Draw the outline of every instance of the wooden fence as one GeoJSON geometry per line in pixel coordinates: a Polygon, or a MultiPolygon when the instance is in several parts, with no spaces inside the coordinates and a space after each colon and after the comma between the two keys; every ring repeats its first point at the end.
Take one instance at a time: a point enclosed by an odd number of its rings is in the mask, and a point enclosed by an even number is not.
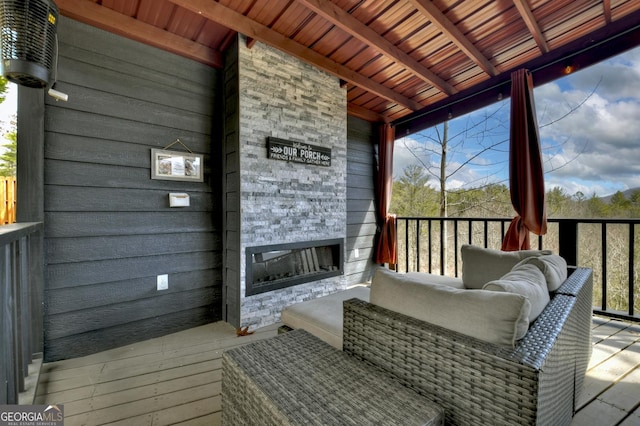
{"type": "Polygon", "coordinates": [[[0,177],[0,225],[7,224],[11,224],[16,222],[16,197],[17,185],[15,177],[0,177]]]}

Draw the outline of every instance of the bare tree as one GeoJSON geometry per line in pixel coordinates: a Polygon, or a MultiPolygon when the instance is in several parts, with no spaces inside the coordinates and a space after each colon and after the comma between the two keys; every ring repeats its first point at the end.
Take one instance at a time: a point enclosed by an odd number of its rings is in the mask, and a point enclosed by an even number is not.
{"type": "MultiPolygon", "coordinates": [[[[481,118],[468,114],[465,124],[459,132],[451,134],[448,121],[412,136],[411,140],[416,142],[417,146],[410,146],[405,138],[401,139],[402,145],[437,183],[440,194],[440,217],[447,217],[449,212],[449,200],[447,196],[451,189],[450,182],[470,166],[493,167],[507,167],[508,160],[509,124],[504,118],[504,111],[510,104],[506,101],[502,101],[492,110],[485,110],[481,118]],[[491,160],[492,153],[499,153],[499,160],[491,160]]],[[[594,95],[600,82],[591,91],[579,104],[569,105],[569,110],[558,117],[554,117],[539,126],[543,128],[553,125],[573,114],[594,95]]],[[[509,183],[505,180],[497,181],[486,176],[465,182],[465,187],[475,189],[498,183],[509,183]]],[[[581,153],[577,153],[574,157],[565,160],[560,164],[553,164],[553,155],[548,157],[545,164],[546,174],[555,171],[576,160],[581,153]]],[[[550,147],[551,151],[558,150],[570,140],[570,135],[557,146],[550,147]]],[[[543,119],[547,115],[544,109],[541,115],[543,119]]]]}
{"type": "MultiPolygon", "coordinates": [[[[400,139],[398,146],[403,146],[407,151],[432,179],[428,182],[437,182],[437,189],[439,196],[439,215],[443,218],[449,217],[452,211],[457,215],[480,208],[493,212],[497,216],[513,214],[511,203],[487,197],[497,196],[495,191],[481,191],[485,198],[477,197],[477,190],[503,184],[508,184],[508,179],[496,180],[494,175],[501,174],[508,165],[509,124],[505,111],[511,103],[503,101],[494,108],[484,110],[482,115],[472,114],[466,116],[466,123],[456,132],[452,132],[448,121],[412,136],[411,139],[405,138],[400,139]],[[492,174],[471,178],[457,178],[472,166],[492,169],[492,174]],[[451,181],[464,181],[464,188],[459,187],[452,189],[451,181]],[[464,191],[473,191],[474,196],[464,197],[464,191]],[[452,205],[452,191],[457,191],[452,205]]],[[[552,125],[569,116],[583,105],[595,92],[597,86],[577,105],[570,106],[569,111],[540,125],[540,129],[552,125]]],[[[547,173],[560,169],[578,158],[579,152],[574,158],[564,159],[561,165],[552,162],[555,155],[548,156],[545,166],[547,173]]],[[[446,226],[441,233],[444,253],[451,253],[448,242],[450,231],[446,226]]],[[[568,137],[556,147],[551,147],[553,152],[559,151],[563,144],[570,142],[568,137]]],[[[447,265],[443,263],[441,271],[448,272],[447,265]]],[[[544,110],[542,116],[547,115],[544,110]]]]}
{"type": "MultiPolygon", "coordinates": [[[[498,150],[508,141],[508,128],[504,128],[504,123],[497,118],[507,104],[503,102],[493,111],[485,113],[482,119],[476,121],[468,116],[466,126],[458,133],[450,134],[448,121],[434,127],[413,137],[419,145],[414,147],[408,145],[406,139],[402,139],[403,145],[415,159],[438,183],[438,189],[440,193],[440,217],[448,217],[448,183],[466,167],[472,165],[480,165],[479,159],[483,159],[483,165],[495,167],[496,163],[486,162],[485,156],[489,151],[498,150]],[[466,160],[455,163],[453,159],[462,157],[466,160]],[[473,151],[468,146],[473,142],[473,151]],[[505,140],[505,131],[507,135],[505,140]]],[[[484,186],[486,182],[476,182],[468,182],[468,186],[484,186]]],[[[506,163],[506,159],[500,161],[506,163]]]]}
{"type": "MultiPolygon", "coordinates": [[[[439,214],[441,218],[449,217],[448,182],[463,170],[466,165],[478,164],[479,159],[489,151],[493,150],[504,144],[504,138],[500,137],[496,140],[495,136],[504,134],[504,125],[501,121],[494,119],[504,107],[506,103],[502,103],[497,109],[491,112],[486,112],[482,119],[474,122],[471,117],[467,118],[467,124],[463,130],[450,136],[449,122],[445,121],[442,125],[436,126],[429,132],[421,133],[422,143],[416,148],[409,147],[403,138],[404,145],[426,172],[438,182],[439,198],[439,214]],[[449,156],[450,152],[456,154],[463,152],[469,152],[465,161],[459,162],[454,166],[449,156]],[[468,146],[472,140],[474,147],[481,147],[472,154],[468,146]]],[[[449,252],[449,227],[445,225],[442,231],[442,243],[444,252],[449,252]]],[[[448,271],[446,261],[441,266],[441,272],[448,271]]]]}

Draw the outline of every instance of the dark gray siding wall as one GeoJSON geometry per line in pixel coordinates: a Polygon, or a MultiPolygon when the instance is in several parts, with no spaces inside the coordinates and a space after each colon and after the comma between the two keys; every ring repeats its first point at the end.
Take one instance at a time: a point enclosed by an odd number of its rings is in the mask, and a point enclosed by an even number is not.
{"type": "Polygon", "coordinates": [[[347,146],[347,229],[345,274],[349,285],[366,282],[370,279],[374,265],[372,261],[375,235],[376,231],[376,219],[374,199],[374,173],[375,145],[377,138],[376,127],[370,123],[353,117],[348,117],[347,146]]]}
{"type": "Polygon", "coordinates": [[[239,63],[238,58],[238,36],[225,53],[224,106],[225,132],[223,150],[223,189],[223,245],[224,249],[223,262],[223,320],[239,327],[241,314],[240,271],[240,256],[241,248],[240,237],[241,233],[240,224],[240,135],[239,63]]]}
{"type": "MultiPolygon", "coordinates": [[[[222,104],[219,92],[221,71],[61,17],[59,28],[59,64],[57,89],[69,95],[69,102],[58,102],[47,96],[45,111],[45,201],[45,361],[79,356],[222,319],[222,255],[220,171],[221,125],[213,121],[221,115],[215,104],[222,104]],[[150,149],[167,147],[177,137],[194,152],[204,155],[204,183],[150,180],[150,149]],[[169,208],[168,197],[169,192],[184,192],[190,195],[191,207],[169,208]],[[156,277],[161,274],[169,274],[169,290],[156,290],[156,277]]],[[[185,150],[179,143],[170,149],[185,150]]]]}

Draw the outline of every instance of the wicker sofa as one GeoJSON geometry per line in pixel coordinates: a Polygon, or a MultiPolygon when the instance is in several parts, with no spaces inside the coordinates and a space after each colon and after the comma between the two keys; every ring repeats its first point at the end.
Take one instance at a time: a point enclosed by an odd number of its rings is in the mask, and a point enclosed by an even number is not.
{"type": "Polygon", "coordinates": [[[568,277],[557,290],[552,293],[550,301],[530,327],[523,338],[516,341],[513,348],[487,342],[357,299],[344,301],[343,322],[343,350],[352,356],[382,369],[405,385],[427,396],[445,409],[447,424],[474,425],[482,424],[501,425],[565,425],[571,422],[591,352],[592,270],[584,268],[571,268],[568,277]]]}

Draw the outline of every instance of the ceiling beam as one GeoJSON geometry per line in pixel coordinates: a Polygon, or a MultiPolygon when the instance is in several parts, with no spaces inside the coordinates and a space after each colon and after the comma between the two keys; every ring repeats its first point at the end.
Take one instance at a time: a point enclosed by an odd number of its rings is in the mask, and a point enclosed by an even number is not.
{"type": "Polygon", "coordinates": [[[527,3],[527,0],[513,0],[514,4],[527,27],[529,31],[532,35],[542,53],[549,53],[549,48],[547,42],[530,8],[527,3]]]}
{"type": "Polygon", "coordinates": [[[222,68],[223,62],[221,53],[204,45],[197,43],[128,16],[99,5],[93,1],[79,0],[55,0],[62,15],[122,36],[180,55],[216,68],[222,68]]]}
{"type": "Polygon", "coordinates": [[[418,10],[421,13],[427,17],[434,25],[438,27],[447,38],[459,48],[474,62],[488,74],[492,76],[498,75],[498,71],[491,63],[462,33],[438,8],[431,0],[409,0],[418,10]]]}
{"type": "Polygon", "coordinates": [[[389,122],[392,120],[390,118],[358,105],[351,103],[347,103],[347,113],[354,117],[360,118],[366,121],[373,122],[389,122]]]}
{"type": "Polygon", "coordinates": [[[611,0],[603,0],[603,6],[606,24],[607,24],[611,23],[612,19],[611,12],[611,0]]]}
{"type": "Polygon", "coordinates": [[[377,95],[414,111],[422,108],[421,104],[378,83],[336,62],[331,60],[299,43],[217,2],[209,0],[168,0],[173,3],[233,30],[260,41],[306,62],[310,63],[323,70],[377,95]]]}
{"type": "Polygon", "coordinates": [[[426,67],[401,50],[378,33],[354,17],[344,10],[328,0],[297,0],[297,1],[342,30],[386,56],[390,58],[428,84],[437,88],[441,91],[449,95],[457,93],[457,90],[426,67]]]}

